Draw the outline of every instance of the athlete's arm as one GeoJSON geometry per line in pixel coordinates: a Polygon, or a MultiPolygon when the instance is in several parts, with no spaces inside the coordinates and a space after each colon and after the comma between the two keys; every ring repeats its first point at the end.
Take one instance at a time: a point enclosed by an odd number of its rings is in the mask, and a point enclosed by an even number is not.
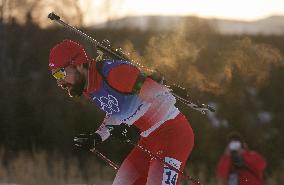
{"type": "Polygon", "coordinates": [[[132,92],[138,78],[140,74],[140,70],[134,66],[126,64],[122,64],[112,69],[109,73],[107,77],[107,80],[110,85],[114,88],[120,92],[130,93],[132,92]]]}

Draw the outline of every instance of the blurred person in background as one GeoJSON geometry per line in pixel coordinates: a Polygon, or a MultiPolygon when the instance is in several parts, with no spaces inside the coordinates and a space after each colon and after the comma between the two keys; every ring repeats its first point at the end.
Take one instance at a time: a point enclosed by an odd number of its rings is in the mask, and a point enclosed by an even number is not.
{"type": "MultiPolygon", "coordinates": [[[[58,86],[67,91],[70,97],[79,96],[83,95],[96,105],[106,113],[105,119],[99,128],[94,132],[90,134],[81,134],[74,138],[75,145],[87,149],[92,149],[103,142],[117,131],[119,131],[126,126],[135,125],[141,132],[141,137],[138,144],[150,151],[164,161],[180,171],[183,171],[187,160],[192,150],[194,142],[194,135],[191,127],[186,118],[175,106],[176,100],[168,88],[149,77],[128,61],[110,59],[100,60],[89,59],[84,49],[79,43],[66,39],[54,46],[50,52],[49,67],[54,78],[56,79],[58,86]]],[[[160,160],[147,154],[136,146],[125,159],[118,171],[113,183],[115,185],[178,185],[181,180],[181,174],[165,165],[160,160]]]]}
{"type": "Polygon", "coordinates": [[[216,172],[217,176],[224,184],[229,185],[264,185],[263,173],[266,166],[266,160],[260,154],[255,151],[250,150],[240,134],[237,132],[233,132],[228,135],[228,144],[223,155],[221,157],[217,165],[216,172]]]}

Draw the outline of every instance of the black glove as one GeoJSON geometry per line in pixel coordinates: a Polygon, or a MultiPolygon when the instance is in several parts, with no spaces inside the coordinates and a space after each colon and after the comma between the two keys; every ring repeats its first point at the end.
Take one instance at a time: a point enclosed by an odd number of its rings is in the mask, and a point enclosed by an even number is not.
{"type": "Polygon", "coordinates": [[[74,140],[74,145],[77,147],[88,150],[93,148],[99,144],[102,143],[102,140],[100,135],[96,133],[92,133],[90,134],[79,134],[78,136],[74,137],[73,142],[74,140]]]}
{"type": "Polygon", "coordinates": [[[130,126],[129,126],[125,123],[123,123],[119,125],[109,125],[105,126],[109,129],[111,135],[117,138],[122,141],[126,141],[130,139],[131,139],[130,132],[130,126]]]}

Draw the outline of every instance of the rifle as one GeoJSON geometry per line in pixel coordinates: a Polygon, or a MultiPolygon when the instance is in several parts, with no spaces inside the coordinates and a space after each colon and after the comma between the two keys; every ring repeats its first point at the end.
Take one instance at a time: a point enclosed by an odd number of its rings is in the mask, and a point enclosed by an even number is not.
{"type": "MultiPolygon", "coordinates": [[[[97,41],[85,33],[78,29],[73,26],[71,26],[65,22],[61,20],[59,16],[52,12],[47,17],[53,21],[54,21],[63,26],[69,30],[81,36],[93,44],[97,50],[98,55],[96,59],[98,60],[102,60],[106,58],[109,58],[122,60],[131,62],[132,64],[136,63],[135,61],[131,60],[127,54],[120,48],[116,48],[116,49],[112,47],[110,42],[106,39],[101,42],[101,43],[97,41]]],[[[204,114],[209,111],[211,112],[215,112],[215,110],[212,106],[204,104],[194,102],[190,100],[186,89],[179,86],[175,84],[169,86],[167,86],[171,91],[171,92],[175,98],[185,105],[204,114]],[[182,96],[186,96],[187,97],[182,97],[182,96]]],[[[165,85],[165,81],[163,76],[156,71],[152,71],[154,72],[149,76],[153,79],[161,84],[165,85]]]]}

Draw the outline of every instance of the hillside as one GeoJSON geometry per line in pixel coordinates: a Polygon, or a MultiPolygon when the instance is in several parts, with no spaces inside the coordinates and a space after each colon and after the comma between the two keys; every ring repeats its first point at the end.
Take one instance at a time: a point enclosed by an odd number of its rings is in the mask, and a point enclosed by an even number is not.
{"type": "Polygon", "coordinates": [[[99,24],[93,27],[98,29],[103,28],[110,28],[115,29],[126,28],[131,28],[143,30],[147,30],[158,31],[162,30],[166,31],[175,29],[180,23],[188,22],[187,23],[193,22],[197,20],[200,21],[207,22],[214,27],[218,31],[223,34],[249,34],[253,35],[257,34],[266,35],[284,35],[284,16],[273,16],[255,21],[238,21],[234,20],[212,19],[206,19],[194,17],[189,17],[167,16],[142,16],[138,17],[128,17],[120,19],[115,20],[111,20],[105,23],[99,24]]]}

